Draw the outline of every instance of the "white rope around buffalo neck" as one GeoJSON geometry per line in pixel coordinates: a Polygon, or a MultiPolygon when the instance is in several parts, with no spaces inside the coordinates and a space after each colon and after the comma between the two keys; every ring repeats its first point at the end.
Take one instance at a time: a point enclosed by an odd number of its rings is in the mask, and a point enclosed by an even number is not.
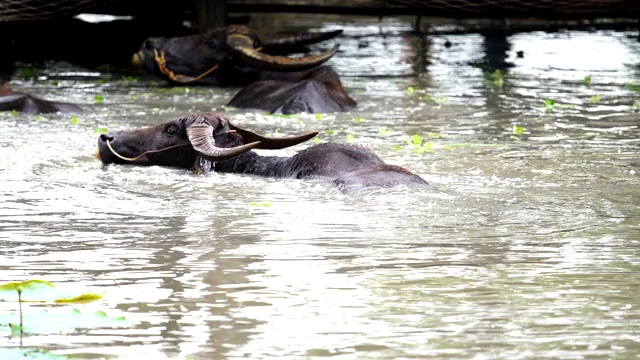
{"type": "Polygon", "coordinates": [[[106,142],[107,146],[112,153],[117,157],[121,159],[126,161],[133,162],[139,159],[148,154],[152,153],[156,153],[171,149],[173,148],[185,146],[190,146],[190,144],[173,145],[159,150],[152,150],[144,152],[141,154],[133,158],[125,157],[119,154],[114,150],[110,144],[110,142],[107,138],[106,142]]]}

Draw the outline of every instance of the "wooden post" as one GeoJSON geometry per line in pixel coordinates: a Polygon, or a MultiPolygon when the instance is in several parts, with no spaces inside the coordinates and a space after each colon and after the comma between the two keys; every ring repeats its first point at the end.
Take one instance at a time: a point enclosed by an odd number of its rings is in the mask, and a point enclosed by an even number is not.
{"type": "Polygon", "coordinates": [[[227,0],[195,0],[196,24],[195,28],[196,28],[199,34],[203,34],[210,30],[227,25],[227,0]]]}

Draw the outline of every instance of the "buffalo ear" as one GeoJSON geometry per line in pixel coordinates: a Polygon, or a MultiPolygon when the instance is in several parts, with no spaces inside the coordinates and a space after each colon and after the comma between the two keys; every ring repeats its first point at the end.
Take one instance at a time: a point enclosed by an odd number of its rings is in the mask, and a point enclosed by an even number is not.
{"type": "Polygon", "coordinates": [[[229,124],[232,130],[234,130],[241,135],[245,143],[259,142],[259,144],[254,148],[259,149],[273,150],[282,149],[296,145],[308,140],[316,136],[319,132],[310,132],[305,134],[276,138],[269,138],[252,132],[238,127],[232,124],[229,124]]]}

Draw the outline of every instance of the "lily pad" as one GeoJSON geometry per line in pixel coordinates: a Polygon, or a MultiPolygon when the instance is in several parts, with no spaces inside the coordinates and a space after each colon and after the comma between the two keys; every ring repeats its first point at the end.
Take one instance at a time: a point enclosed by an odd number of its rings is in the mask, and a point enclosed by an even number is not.
{"type": "Polygon", "coordinates": [[[45,350],[24,348],[15,348],[0,348],[0,359],[7,360],[67,360],[72,359],[66,356],[52,354],[45,350]]]}
{"type": "MultiPolygon", "coordinates": [[[[28,312],[23,311],[22,317],[23,327],[23,333],[30,334],[51,334],[72,333],[78,329],[108,328],[123,327],[129,326],[126,318],[122,316],[109,316],[105,311],[97,311],[93,313],[84,313],[75,308],[64,307],[64,308],[52,310],[45,309],[37,312],[28,312]]],[[[20,314],[18,312],[0,314],[0,335],[3,331],[7,331],[14,335],[20,335],[20,314]]]]}
{"type": "Polygon", "coordinates": [[[21,298],[23,302],[45,302],[68,303],[84,303],[93,301],[102,298],[103,294],[85,289],[66,287],[57,287],[45,280],[27,280],[20,282],[11,282],[0,285],[0,301],[18,301],[18,291],[21,290],[21,298]]]}

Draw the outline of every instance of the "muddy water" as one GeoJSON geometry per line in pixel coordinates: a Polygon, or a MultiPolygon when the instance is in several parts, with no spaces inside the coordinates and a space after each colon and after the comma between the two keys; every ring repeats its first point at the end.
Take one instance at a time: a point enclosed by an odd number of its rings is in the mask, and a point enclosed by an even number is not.
{"type": "MultiPolygon", "coordinates": [[[[360,106],[350,113],[280,117],[224,107],[235,89],[164,88],[157,78],[103,80],[108,74],[54,64],[41,71],[40,82],[13,78],[12,87],[49,98],[80,103],[86,112],[74,119],[67,115],[32,116],[2,112],[0,121],[0,281],[43,280],[105,291],[103,299],[77,307],[83,311],[99,310],[127,317],[127,326],[13,336],[3,326],[0,346],[46,349],[61,356],[116,359],[407,358],[635,358],[640,352],[640,120],[639,111],[640,47],[633,32],[608,31],[517,34],[507,38],[507,44],[477,34],[420,36],[411,33],[413,19],[296,18],[314,24],[312,30],[345,29],[339,54],[331,62],[360,106]],[[433,184],[429,189],[392,189],[345,195],[320,180],[274,180],[235,175],[194,176],[181,170],[119,166],[103,168],[93,156],[99,130],[148,126],[193,112],[221,110],[236,123],[267,134],[321,130],[319,141],[364,143],[390,163],[408,167],[433,184]],[[477,65],[506,63],[500,76],[477,65]]],[[[16,303],[0,303],[3,313],[16,311],[16,303]]],[[[304,144],[279,152],[285,156],[309,145],[304,144]]]]}

